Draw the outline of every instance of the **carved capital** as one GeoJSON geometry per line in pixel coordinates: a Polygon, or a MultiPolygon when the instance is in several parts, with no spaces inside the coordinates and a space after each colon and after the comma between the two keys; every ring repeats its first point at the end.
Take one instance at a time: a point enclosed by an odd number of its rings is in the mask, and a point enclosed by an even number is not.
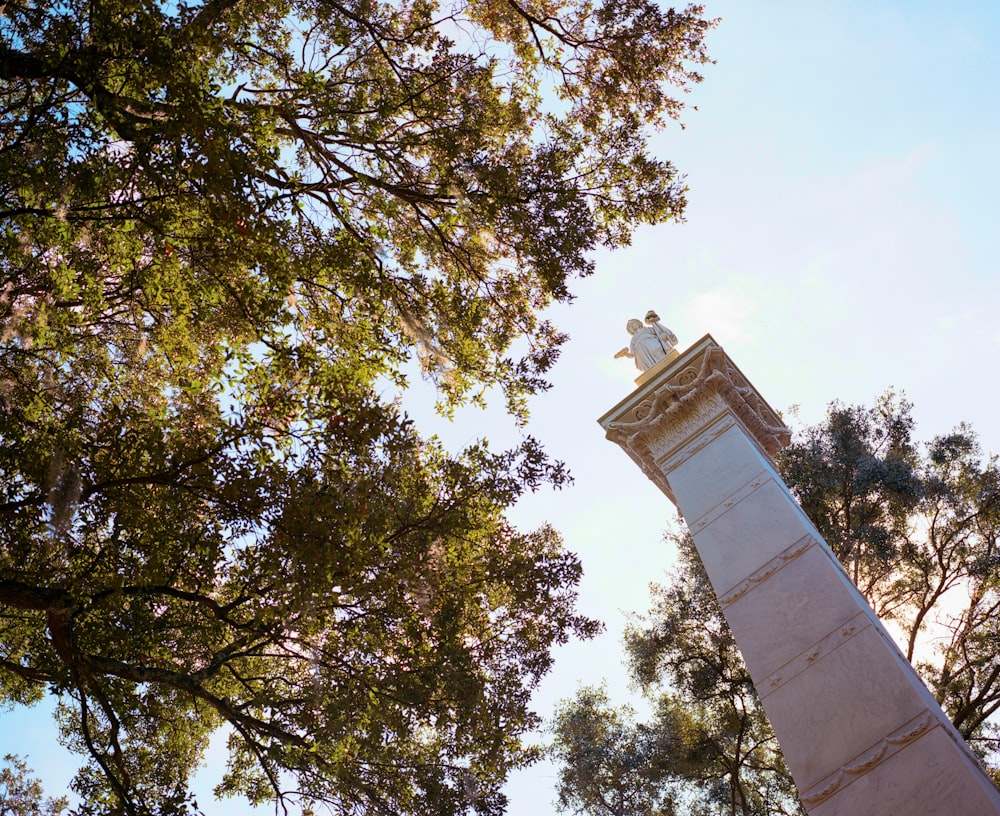
{"type": "Polygon", "coordinates": [[[660,464],[690,445],[692,454],[700,447],[699,440],[704,430],[718,423],[719,432],[737,421],[768,455],[773,455],[790,442],[790,431],[714,339],[707,335],[686,351],[656,370],[655,374],[599,420],[608,438],[621,446],[646,474],[673,502],[674,498],[660,464]]]}

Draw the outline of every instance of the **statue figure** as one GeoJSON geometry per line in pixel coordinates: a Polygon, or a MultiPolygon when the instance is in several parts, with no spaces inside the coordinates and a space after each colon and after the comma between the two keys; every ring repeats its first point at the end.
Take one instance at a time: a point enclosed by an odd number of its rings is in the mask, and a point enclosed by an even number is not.
{"type": "Polygon", "coordinates": [[[677,341],[676,335],[660,323],[658,315],[651,309],[645,316],[645,326],[637,319],[632,319],[627,322],[626,327],[631,336],[630,347],[619,350],[615,355],[616,358],[625,357],[633,358],[639,371],[646,371],[673,351],[677,341]]]}

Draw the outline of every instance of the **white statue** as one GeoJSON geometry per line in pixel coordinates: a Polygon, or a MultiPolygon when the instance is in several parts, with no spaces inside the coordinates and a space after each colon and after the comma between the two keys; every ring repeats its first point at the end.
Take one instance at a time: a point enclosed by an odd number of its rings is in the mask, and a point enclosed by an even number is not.
{"type": "Polygon", "coordinates": [[[678,340],[675,334],[659,322],[659,316],[651,309],[645,316],[645,326],[637,319],[630,319],[625,326],[631,335],[630,347],[619,350],[615,355],[616,358],[625,357],[633,358],[639,371],[646,371],[673,351],[678,340]]]}

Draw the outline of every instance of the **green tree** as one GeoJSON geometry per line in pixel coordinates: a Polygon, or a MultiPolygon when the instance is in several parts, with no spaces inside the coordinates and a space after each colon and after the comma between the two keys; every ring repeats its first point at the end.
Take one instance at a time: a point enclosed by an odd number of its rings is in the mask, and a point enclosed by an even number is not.
{"type": "Polygon", "coordinates": [[[562,810],[606,816],[670,816],[675,813],[674,784],[685,755],[696,752],[699,746],[690,744],[699,736],[688,725],[684,712],[663,710],[652,724],[636,723],[633,711],[629,707],[612,708],[604,689],[585,687],[578,690],[576,697],[561,704],[555,715],[552,726],[554,737],[551,754],[561,765],[558,787],[558,807],[562,810]]]}
{"type": "Polygon", "coordinates": [[[668,11],[647,0],[539,2],[326,0],[151,2],[132,0],[17,0],[0,5],[0,657],[0,699],[27,705],[50,693],[58,697],[62,738],[86,760],[74,784],[86,811],[174,813],[190,806],[186,783],[214,729],[230,729],[230,762],[218,792],[265,800],[324,802],[342,813],[498,813],[505,773],[534,758],[520,738],[536,722],[527,697],[550,663],[550,645],[595,629],[572,609],[579,566],[551,529],[516,532],[503,514],[522,492],[567,478],[530,437],[515,451],[492,453],[483,442],[453,455],[419,436],[395,400],[416,367],[437,385],[443,412],[498,391],[519,423],[564,337],[538,313],[553,300],[569,300],[571,279],[591,272],[590,250],[627,243],[633,225],[681,216],[685,189],[675,169],[646,152],[647,131],[682,112],[669,87],[695,82],[708,27],[699,7],[668,11]]]}
{"type": "Polygon", "coordinates": [[[659,706],[687,712],[698,735],[699,751],[684,755],[684,786],[690,814],[724,814],[728,816],[758,816],[801,813],[796,791],[749,675],[689,534],[667,536],[678,550],[678,564],[666,585],[653,585],[653,608],[626,630],[625,641],[630,670],[636,682],[659,706]]]}
{"type": "Polygon", "coordinates": [[[625,643],[631,676],[651,704],[654,716],[646,723],[634,723],[629,709],[614,709],[591,689],[581,689],[573,699],[564,701],[554,721],[552,754],[559,764],[559,804],[562,809],[593,816],[681,816],[769,816],[802,813],[793,784],[752,683],[688,534],[667,537],[678,549],[680,559],[667,584],[653,586],[654,608],[626,630],[625,643]]]}
{"type": "Polygon", "coordinates": [[[803,430],[778,458],[780,472],[805,511],[867,599],[883,618],[891,613],[895,601],[890,590],[902,562],[903,542],[914,523],[923,490],[917,444],[912,438],[913,423],[909,404],[890,391],[878,399],[874,407],[830,405],[823,423],[803,430]]]}
{"type": "Polygon", "coordinates": [[[65,798],[45,798],[40,781],[32,775],[32,771],[20,757],[8,753],[4,758],[4,764],[0,771],[0,816],[58,816],[66,810],[67,802],[65,798]]]}

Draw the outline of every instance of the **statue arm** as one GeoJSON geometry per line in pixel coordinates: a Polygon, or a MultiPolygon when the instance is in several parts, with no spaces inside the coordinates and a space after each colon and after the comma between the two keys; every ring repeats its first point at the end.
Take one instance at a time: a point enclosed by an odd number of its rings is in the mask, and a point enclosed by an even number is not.
{"type": "Polygon", "coordinates": [[[669,344],[673,346],[677,344],[678,340],[677,336],[669,329],[665,327],[662,323],[656,322],[652,324],[655,328],[658,334],[665,338],[669,344]]]}

